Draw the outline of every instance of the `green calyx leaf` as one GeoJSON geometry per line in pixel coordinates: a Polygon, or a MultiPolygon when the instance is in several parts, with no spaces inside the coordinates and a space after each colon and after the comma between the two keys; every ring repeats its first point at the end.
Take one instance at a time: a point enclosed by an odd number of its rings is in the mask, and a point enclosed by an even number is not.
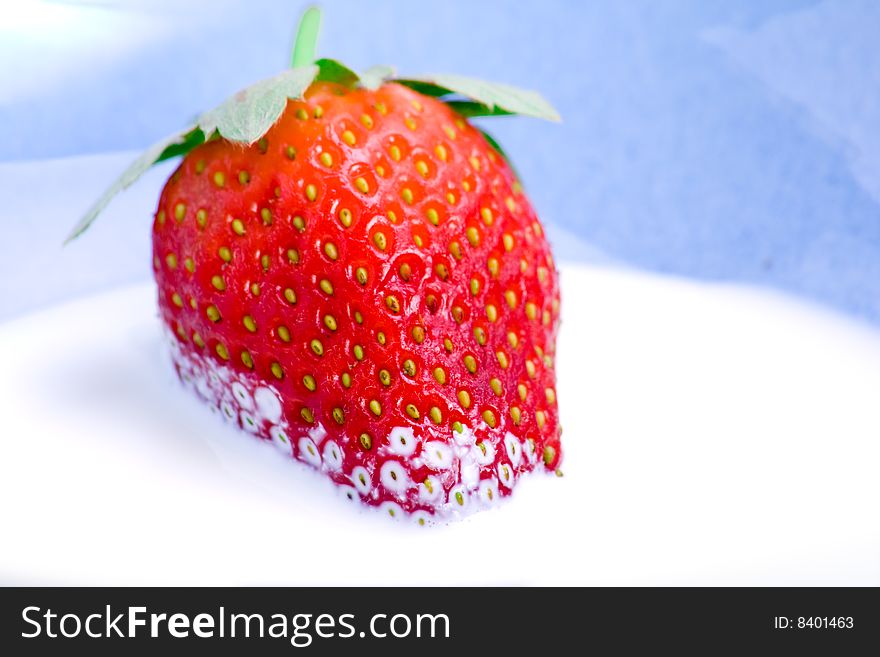
{"type": "Polygon", "coordinates": [[[519,173],[511,160],[494,137],[485,130],[478,128],[484,138],[489,144],[505,161],[510,167],[518,181],[521,179],[519,173]]]}
{"type": "Polygon", "coordinates": [[[462,116],[466,118],[492,116],[502,116],[511,115],[514,113],[497,106],[491,107],[484,104],[473,101],[450,100],[445,103],[462,116]]]}
{"type": "Polygon", "coordinates": [[[322,14],[318,7],[313,6],[306,9],[301,18],[298,26],[291,59],[291,68],[296,68],[312,64],[316,58],[317,42],[320,30],[322,14]]]}
{"type": "Polygon", "coordinates": [[[315,60],[316,47],[322,14],[318,8],[312,7],[305,11],[299,24],[291,62],[292,68],[240,91],[216,108],[201,115],[196,123],[155,143],[142,153],[98,199],[79,221],[64,242],[68,243],[84,232],[94,221],[115,195],[132,184],[156,163],[175,157],[185,155],[208,139],[218,136],[233,142],[252,144],[261,138],[278,119],[286,107],[288,99],[301,99],[310,85],[323,73],[328,79],[357,81],[357,76],[344,66],[331,60],[315,60]]]}
{"type": "Polygon", "coordinates": [[[336,83],[353,88],[358,82],[360,78],[356,73],[336,60],[328,59],[319,59],[315,63],[318,67],[318,73],[315,81],[323,81],[336,83]]]}
{"type": "Polygon", "coordinates": [[[192,149],[206,141],[205,133],[198,126],[185,133],[181,141],[172,143],[165,147],[156,160],[155,164],[180,156],[187,154],[192,149]]]}
{"type": "Polygon", "coordinates": [[[314,63],[320,68],[315,81],[324,81],[336,83],[353,89],[359,87],[371,90],[375,90],[395,75],[395,71],[393,67],[381,65],[371,67],[359,75],[338,61],[330,59],[319,59],[314,63]]]}
{"type": "Polygon", "coordinates": [[[557,122],[561,120],[555,109],[537,92],[518,88],[507,84],[490,82],[452,74],[436,74],[413,78],[395,80],[423,94],[439,97],[455,94],[471,100],[486,108],[478,114],[474,106],[468,116],[485,116],[498,115],[498,109],[508,114],[518,114],[557,122]]]}
{"type": "Polygon", "coordinates": [[[286,107],[288,99],[303,99],[306,90],[316,78],[319,72],[319,66],[312,65],[287,70],[277,75],[257,83],[240,91],[217,107],[199,117],[198,124],[205,135],[211,135],[216,130],[224,139],[245,144],[252,144],[261,138],[278,119],[286,107]]]}
{"type": "Polygon", "coordinates": [[[454,93],[452,90],[439,86],[431,82],[410,78],[400,78],[393,81],[408,87],[415,91],[424,95],[437,98],[454,93]]]}
{"type": "MultiPolygon", "coordinates": [[[[291,62],[292,68],[243,89],[214,109],[199,116],[195,123],[155,143],[136,159],[90,208],[65,240],[66,244],[84,232],[115,195],[132,184],[154,164],[174,157],[183,156],[207,140],[219,138],[249,146],[262,138],[281,116],[290,100],[302,99],[310,85],[317,81],[333,82],[352,88],[377,89],[387,81],[397,82],[423,94],[441,99],[465,118],[518,114],[555,121],[560,121],[559,115],[540,94],[508,85],[483,81],[458,75],[440,74],[396,80],[394,68],[387,66],[374,66],[359,75],[336,60],[314,58],[321,19],[320,9],[311,7],[304,13],[299,25],[291,62]]],[[[487,142],[507,160],[506,156],[494,139],[484,132],[487,142]]]]}
{"type": "Polygon", "coordinates": [[[216,133],[227,140],[244,144],[252,144],[261,138],[278,119],[285,109],[288,99],[301,99],[318,74],[320,67],[313,65],[289,70],[270,78],[259,82],[239,92],[214,109],[200,116],[195,125],[167,137],[152,145],[130,165],[83,216],[65,240],[65,244],[73,240],[87,229],[114,196],[132,184],[156,163],[175,157],[184,155],[216,133]]]}
{"type": "Polygon", "coordinates": [[[80,220],[63,243],[67,244],[85,231],[115,195],[135,182],[145,172],[154,165],[163,154],[175,144],[182,144],[196,128],[192,128],[176,133],[161,140],[149,148],[134,161],[129,166],[115,182],[102,194],[80,220]]]}
{"type": "Polygon", "coordinates": [[[369,90],[373,90],[377,89],[385,82],[395,76],[395,71],[394,67],[383,65],[377,65],[369,68],[360,75],[360,82],[361,86],[369,90]]]}

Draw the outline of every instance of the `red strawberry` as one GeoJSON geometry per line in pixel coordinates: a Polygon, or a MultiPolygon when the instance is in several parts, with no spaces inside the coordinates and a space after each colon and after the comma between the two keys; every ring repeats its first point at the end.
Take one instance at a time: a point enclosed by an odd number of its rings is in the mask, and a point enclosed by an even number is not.
{"type": "Polygon", "coordinates": [[[422,523],[431,514],[488,505],[511,491],[518,476],[539,466],[556,471],[561,455],[553,367],[559,306],[558,276],[540,224],[505,158],[449,104],[390,81],[371,91],[350,83],[314,82],[300,100],[289,100],[280,118],[258,142],[247,146],[218,137],[191,150],[163,189],[153,228],[154,267],[162,318],[174,336],[173,356],[181,378],[236,424],[328,474],[352,498],[385,508],[393,517],[407,511],[422,523]]]}

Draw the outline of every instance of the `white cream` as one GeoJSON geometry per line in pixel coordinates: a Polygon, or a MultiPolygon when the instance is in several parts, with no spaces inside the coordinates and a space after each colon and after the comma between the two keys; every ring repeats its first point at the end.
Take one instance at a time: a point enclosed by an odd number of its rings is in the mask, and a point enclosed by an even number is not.
{"type": "Polygon", "coordinates": [[[282,407],[279,393],[272,389],[264,386],[257,388],[254,394],[254,399],[256,404],[257,412],[268,421],[274,424],[280,422],[282,414],[282,407]]]}
{"type": "Polygon", "coordinates": [[[393,460],[388,460],[383,463],[380,469],[380,480],[385,489],[391,493],[400,497],[404,495],[410,486],[410,480],[406,470],[400,462],[393,460]]]}
{"type": "Polygon", "coordinates": [[[343,454],[341,448],[332,440],[326,442],[323,449],[323,461],[328,470],[333,471],[338,471],[341,469],[343,462],[343,454]]]}
{"type": "Polygon", "coordinates": [[[300,438],[297,444],[298,449],[297,456],[302,460],[319,469],[321,465],[321,457],[319,453],[318,448],[310,438],[304,436],[300,438]]]}
{"type": "Polygon", "coordinates": [[[417,446],[417,442],[412,429],[407,427],[393,427],[389,435],[388,447],[391,453],[401,456],[409,456],[413,454],[417,446]]]}
{"type": "Polygon", "coordinates": [[[369,494],[372,488],[372,485],[370,473],[362,466],[357,466],[352,469],[351,479],[354,486],[361,495],[365,496],[369,494]]]}
{"type": "Polygon", "coordinates": [[[426,465],[432,469],[437,470],[450,470],[453,466],[453,450],[446,444],[439,441],[429,441],[424,444],[422,452],[422,457],[426,465]]]}

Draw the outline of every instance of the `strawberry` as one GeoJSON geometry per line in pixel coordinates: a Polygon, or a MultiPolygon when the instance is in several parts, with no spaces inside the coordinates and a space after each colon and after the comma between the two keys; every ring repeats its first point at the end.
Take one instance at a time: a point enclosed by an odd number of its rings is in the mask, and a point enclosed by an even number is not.
{"type": "MultiPolygon", "coordinates": [[[[230,421],[325,473],[347,493],[396,517],[409,514],[422,524],[436,514],[488,506],[510,493],[519,476],[538,467],[557,472],[561,454],[553,365],[559,310],[558,276],[541,225],[504,155],[463,115],[509,113],[501,104],[441,100],[457,82],[378,79],[369,85],[336,62],[321,60],[300,94],[287,94],[272,123],[243,141],[225,137],[235,131],[207,120],[158,150],[186,155],[162,191],[153,225],[153,265],[162,320],[172,337],[172,355],[180,378],[230,421]]],[[[238,95],[238,109],[258,92],[238,95]]]]}

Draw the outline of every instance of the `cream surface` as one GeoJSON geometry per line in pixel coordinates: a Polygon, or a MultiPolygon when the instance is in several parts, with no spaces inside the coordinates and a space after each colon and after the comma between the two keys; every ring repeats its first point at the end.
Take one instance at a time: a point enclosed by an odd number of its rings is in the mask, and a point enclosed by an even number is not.
{"type": "MultiPolygon", "coordinates": [[[[5,422],[0,438],[0,522],[5,538],[0,557],[2,583],[229,584],[880,584],[880,525],[875,518],[880,492],[880,420],[876,401],[880,383],[880,335],[875,330],[776,295],[740,288],[704,285],[609,269],[562,267],[563,321],[559,347],[558,390],[566,455],[563,477],[523,476],[512,499],[461,521],[425,529],[348,503],[359,482],[341,492],[315,470],[235,428],[183,390],[172,369],[150,285],[131,287],[69,303],[0,325],[4,356],[0,374],[0,404],[5,422]]],[[[243,411],[273,418],[279,409],[269,392],[246,396],[237,391],[243,411]]],[[[499,496],[480,488],[484,503],[499,496]]],[[[332,465],[331,452],[319,456],[332,465]]]]}

